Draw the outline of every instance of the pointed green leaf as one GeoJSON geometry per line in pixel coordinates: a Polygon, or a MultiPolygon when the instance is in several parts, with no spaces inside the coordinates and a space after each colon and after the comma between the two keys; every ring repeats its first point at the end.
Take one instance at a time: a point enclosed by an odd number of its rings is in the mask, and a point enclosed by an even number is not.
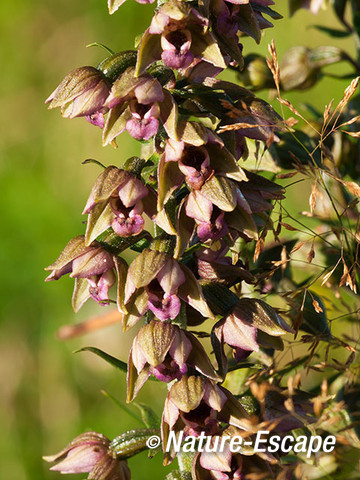
{"type": "Polygon", "coordinates": [[[320,25],[314,25],[312,27],[334,38],[345,38],[351,36],[351,32],[345,30],[341,30],[327,27],[320,25]]]}
{"type": "Polygon", "coordinates": [[[127,372],[127,364],[124,362],[114,357],[99,349],[98,348],[89,346],[90,347],[84,347],[75,351],[74,353],[80,353],[78,352],[88,351],[93,353],[101,358],[110,364],[118,369],[122,370],[123,372],[127,372]]]}
{"type": "Polygon", "coordinates": [[[160,419],[158,416],[151,407],[141,403],[134,403],[134,404],[140,411],[141,417],[144,424],[147,428],[153,428],[158,429],[160,425],[160,419]]]}

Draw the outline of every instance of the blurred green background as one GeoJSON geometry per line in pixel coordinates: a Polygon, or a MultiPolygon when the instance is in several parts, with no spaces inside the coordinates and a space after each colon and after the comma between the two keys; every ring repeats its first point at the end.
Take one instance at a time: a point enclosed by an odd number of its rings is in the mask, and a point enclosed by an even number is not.
{"type": "MultiPolygon", "coordinates": [[[[88,44],[98,40],[116,51],[132,48],[135,36],[143,32],[151,19],[153,7],[140,5],[129,0],[111,17],[107,14],[106,0],[56,0],[20,0],[0,3],[1,71],[1,99],[0,136],[1,248],[0,306],[1,312],[0,362],[1,381],[0,400],[0,477],[9,480],[39,480],[60,478],[58,473],[50,472],[41,457],[59,450],[76,435],[88,429],[102,432],[111,438],[135,426],[135,421],[100,393],[103,388],[123,402],[125,397],[125,377],[88,352],[72,355],[71,351],[86,345],[96,346],[126,361],[134,331],[124,334],[118,325],[70,342],[61,342],[55,337],[60,325],[77,322],[104,311],[90,303],[75,317],[70,304],[72,281],[67,278],[48,284],[44,283],[45,274],[43,268],[54,260],[70,238],[84,231],[82,210],[93,182],[99,172],[95,165],[82,166],[81,161],[93,157],[106,164],[120,164],[128,157],[139,153],[139,145],[126,134],[121,139],[117,150],[101,147],[101,131],[80,118],[72,121],[62,119],[58,111],[47,112],[44,101],[68,71],[82,65],[96,65],[107,54],[99,48],[84,48],[88,44]]],[[[302,43],[310,47],[332,43],[329,39],[308,26],[314,23],[338,26],[331,12],[322,12],[317,18],[303,11],[288,20],[287,1],[279,0],[277,8],[287,19],[277,22],[275,29],[267,30],[260,46],[255,46],[251,39],[244,40],[244,53],[255,51],[266,54],[266,44],[274,37],[280,57],[287,48],[302,43]]],[[[301,101],[312,102],[321,110],[332,97],[339,98],[348,82],[326,78],[310,92],[286,95],[297,107],[301,101]]],[[[130,461],[134,479],[144,480],[152,476],[164,478],[160,455],[148,462],[143,454],[130,461]]],[[[167,387],[149,384],[143,389],[138,401],[149,402],[159,414],[167,387]]],[[[308,196],[294,195],[294,210],[303,210],[308,196]]]]}

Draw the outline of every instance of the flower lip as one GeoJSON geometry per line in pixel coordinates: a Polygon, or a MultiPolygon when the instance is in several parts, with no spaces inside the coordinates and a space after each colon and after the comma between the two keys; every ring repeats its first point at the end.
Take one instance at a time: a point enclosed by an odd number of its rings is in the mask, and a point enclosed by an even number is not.
{"type": "Polygon", "coordinates": [[[171,319],[171,320],[175,319],[178,315],[180,311],[181,307],[181,302],[178,296],[174,294],[170,295],[165,293],[158,295],[151,292],[151,283],[148,289],[149,293],[149,297],[148,306],[149,308],[159,320],[164,321],[171,319]]]}
{"type": "Polygon", "coordinates": [[[194,55],[190,51],[192,41],[191,34],[188,30],[175,30],[161,36],[161,46],[163,50],[161,57],[164,62],[168,67],[177,69],[186,68],[194,61],[194,55]]]}

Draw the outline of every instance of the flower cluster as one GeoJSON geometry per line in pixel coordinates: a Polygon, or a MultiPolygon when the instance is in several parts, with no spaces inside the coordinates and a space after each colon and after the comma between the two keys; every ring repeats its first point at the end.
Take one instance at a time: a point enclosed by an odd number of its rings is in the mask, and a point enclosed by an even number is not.
{"type": "MultiPolygon", "coordinates": [[[[239,72],[243,65],[241,36],[247,35],[260,42],[261,30],[272,25],[264,16],[279,17],[270,7],[272,0],[213,0],[204,3],[169,0],[160,3],[136,51],[119,52],[103,60],[97,68],[86,66],[70,72],[47,100],[50,108],[60,107],[65,118],[83,117],[102,129],[102,144],[116,146],[116,139],[125,131],[143,144],[141,158],[133,157],[117,166],[104,167],[93,186],[83,212],[87,216],[86,233],[71,240],[55,262],[46,269],[51,272],[46,281],[56,280],[66,274],[75,279],[73,306],[77,311],[89,297],[102,306],[116,303],[125,330],[142,321],[131,348],[127,365],[127,398],[130,403],[148,380],[154,379],[169,384],[161,419],[156,426],[161,432],[165,464],[174,460],[175,452],[164,450],[170,434],[198,437],[203,431],[214,439],[222,436],[253,435],[262,424],[281,434],[314,421],[305,400],[272,384],[274,394],[259,395],[250,408],[244,401],[245,383],[236,395],[223,385],[229,371],[249,368],[260,369],[265,378],[273,364],[275,350],[284,350],[282,336],[296,332],[282,317],[282,312],[260,297],[265,279],[257,263],[268,231],[279,238],[270,213],[285,197],[285,189],[257,168],[257,159],[279,141],[288,126],[268,103],[236,84],[215,77],[229,67],[239,72]],[[129,262],[128,250],[137,253],[129,262]],[[210,338],[213,351],[203,341],[210,338]],[[188,329],[201,326],[207,331],[188,329]]],[[[131,478],[125,459],[143,449],[146,433],[133,430],[128,440],[112,442],[95,432],[79,436],[57,455],[46,460],[60,462],[54,469],[67,473],[88,472],[91,480],[119,480],[131,478]],[[138,446],[128,455],[125,445],[138,446]]],[[[281,469],[279,459],[268,454],[257,457],[254,451],[234,455],[227,449],[220,455],[198,454],[193,459],[191,473],[193,480],[218,479],[266,478],[270,463],[281,469]]],[[[114,13],[124,1],[108,0],[109,12],[114,13]]],[[[280,267],[286,270],[286,253],[283,246],[280,267]]]]}

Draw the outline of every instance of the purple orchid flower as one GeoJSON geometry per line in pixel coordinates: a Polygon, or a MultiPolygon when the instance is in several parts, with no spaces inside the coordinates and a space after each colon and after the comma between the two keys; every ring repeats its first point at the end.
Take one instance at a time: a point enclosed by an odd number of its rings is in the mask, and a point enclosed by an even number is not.
{"type": "Polygon", "coordinates": [[[294,333],[294,331],[271,306],[259,299],[245,298],[241,298],[228,315],[214,326],[212,339],[215,353],[219,364],[222,370],[226,370],[227,366],[227,359],[224,353],[223,347],[224,343],[232,347],[235,360],[239,362],[247,357],[253,352],[258,352],[261,346],[266,348],[283,349],[283,341],[278,337],[287,333],[294,333]]]}
{"type": "Polygon", "coordinates": [[[144,211],[143,200],[149,193],[148,188],[134,175],[131,172],[112,166],[105,169],[96,180],[83,212],[83,214],[89,214],[89,219],[86,237],[89,245],[94,240],[102,233],[111,226],[117,235],[121,237],[127,237],[141,233],[144,226],[144,220],[142,216],[144,211]]]}
{"type": "Polygon", "coordinates": [[[130,354],[133,362],[138,374],[143,370],[146,364],[149,364],[149,374],[154,375],[157,379],[165,382],[169,382],[175,379],[180,379],[188,370],[186,363],[192,348],[191,342],[187,337],[184,331],[175,325],[168,323],[152,321],[152,323],[144,326],[135,338],[130,354]],[[166,347],[162,353],[161,358],[157,358],[160,352],[159,350],[160,346],[156,339],[155,333],[160,334],[159,339],[162,343],[167,343],[166,347]],[[150,328],[153,336],[152,341],[153,345],[149,348],[149,340],[145,339],[150,328]],[[153,360],[155,356],[155,363],[153,360]]]}
{"type": "Polygon", "coordinates": [[[201,187],[213,172],[213,170],[210,165],[210,156],[205,146],[196,146],[180,141],[176,141],[169,139],[166,144],[165,151],[165,161],[177,161],[179,169],[183,174],[189,187],[196,190],[200,189],[201,187]]]}
{"type": "Polygon", "coordinates": [[[145,105],[137,102],[137,100],[133,100],[129,103],[129,107],[132,117],[126,122],[126,129],[131,136],[138,140],[148,140],[157,133],[159,126],[159,122],[158,118],[160,113],[160,109],[157,103],[150,105],[145,105]]]}
{"type": "Polygon", "coordinates": [[[180,312],[182,300],[194,308],[206,318],[213,318],[213,314],[207,305],[202,293],[201,288],[192,272],[185,266],[167,254],[154,250],[146,249],[130,264],[124,290],[124,305],[128,313],[124,318],[124,329],[128,328],[134,324],[149,310],[161,321],[174,320],[180,312]]]}
{"type": "Polygon", "coordinates": [[[108,305],[109,301],[108,290],[115,284],[116,278],[114,273],[115,265],[114,257],[108,252],[99,246],[94,245],[86,246],[84,236],[78,236],[71,240],[67,245],[57,260],[51,265],[45,269],[51,271],[51,274],[47,277],[45,281],[58,280],[64,275],[69,273],[71,278],[76,278],[76,283],[73,298],[73,305],[75,310],[78,310],[88,298],[92,298],[101,305],[108,305]]]}
{"type": "Polygon", "coordinates": [[[144,34],[140,43],[138,60],[136,70],[138,74],[145,72],[150,65],[161,59],[167,67],[183,71],[199,60],[204,60],[221,69],[227,68],[223,56],[209,27],[209,20],[202,15],[199,11],[188,4],[178,0],[171,0],[161,5],[155,14],[149,27],[144,34]],[[205,43],[209,48],[204,48],[205,43]],[[151,44],[151,51],[148,45],[151,44]]]}
{"type": "Polygon", "coordinates": [[[191,435],[198,436],[203,430],[208,434],[214,434],[219,431],[219,420],[218,416],[228,399],[222,389],[212,382],[199,377],[191,377],[183,376],[171,389],[165,401],[162,424],[166,423],[170,430],[176,429],[177,431],[180,424],[186,435],[191,435]],[[194,394],[194,398],[187,400],[185,394],[188,390],[192,390],[194,394]]]}
{"type": "MultiPolygon", "coordinates": [[[[147,310],[151,310],[158,319],[162,321],[176,318],[180,311],[181,305],[180,299],[177,293],[179,288],[185,281],[185,275],[179,264],[173,259],[169,257],[158,271],[155,270],[149,278],[149,283],[145,285],[145,289],[148,299],[147,309],[142,314],[147,310]]],[[[125,288],[125,304],[129,302],[136,289],[136,284],[130,270],[129,272],[125,288]]]]}
{"type": "Polygon", "coordinates": [[[134,68],[130,67],[114,82],[109,96],[105,104],[110,110],[107,124],[105,126],[105,131],[113,129],[114,117],[117,117],[117,123],[119,123],[119,118],[123,119],[116,131],[116,135],[112,134],[110,140],[125,130],[134,138],[140,140],[148,140],[157,133],[159,126],[160,107],[158,103],[164,100],[164,93],[161,85],[158,80],[147,74],[137,77],[134,76],[134,68]]]}
{"type": "Polygon", "coordinates": [[[216,381],[221,379],[216,373],[204,349],[201,344],[194,335],[181,329],[176,325],[166,322],[152,320],[150,323],[142,327],[136,336],[129,354],[127,384],[128,382],[128,401],[131,401],[138,393],[151,374],[159,380],[165,382],[169,382],[181,379],[188,371],[191,368],[216,381]]]}
{"type": "MultiPolygon", "coordinates": [[[[176,433],[183,431],[185,436],[190,435],[197,437],[202,434],[213,435],[220,432],[222,423],[229,424],[240,427],[242,426],[244,418],[248,418],[248,415],[242,406],[230,392],[224,388],[216,384],[213,380],[198,376],[190,376],[184,375],[181,379],[172,385],[165,401],[161,425],[163,445],[166,446],[170,431],[176,433]]],[[[172,460],[175,454],[175,450],[165,451],[165,464],[172,460]]]]}

